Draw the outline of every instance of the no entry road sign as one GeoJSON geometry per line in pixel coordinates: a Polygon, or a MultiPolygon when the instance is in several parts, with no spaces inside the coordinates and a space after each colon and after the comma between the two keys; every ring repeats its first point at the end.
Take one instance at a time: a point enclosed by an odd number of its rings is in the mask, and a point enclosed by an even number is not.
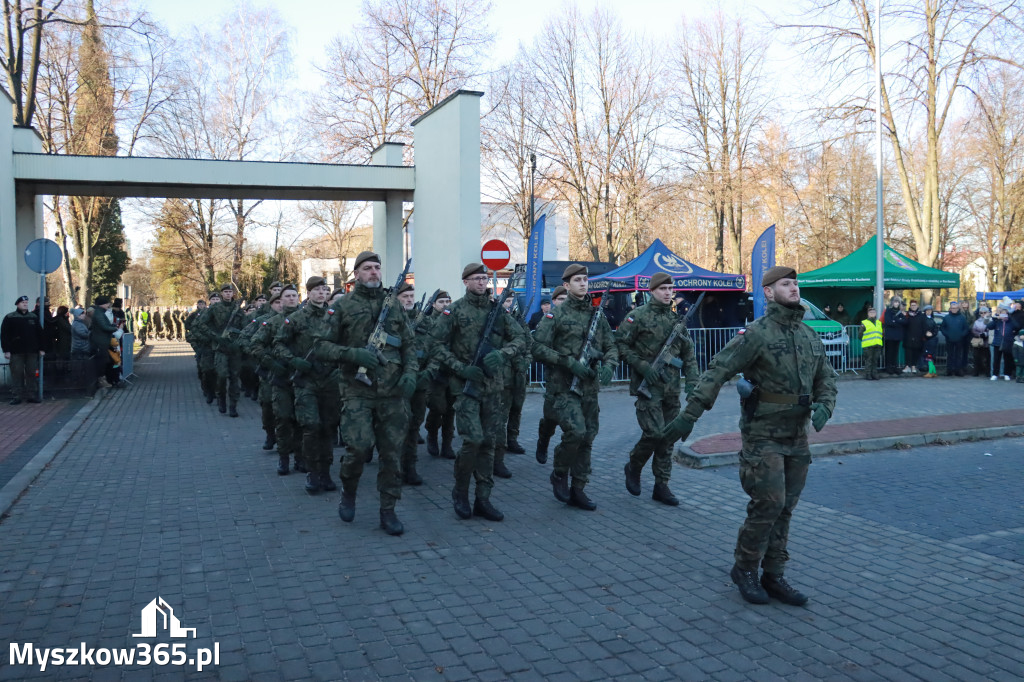
{"type": "Polygon", "coordinates": [[[481,261],[487,268],[496,271],[500,270],[506,267],[510,261],[510,250],[507,244],[497,239],[493,239],[486,242],[483,246],[481,252],[481,261]]]}

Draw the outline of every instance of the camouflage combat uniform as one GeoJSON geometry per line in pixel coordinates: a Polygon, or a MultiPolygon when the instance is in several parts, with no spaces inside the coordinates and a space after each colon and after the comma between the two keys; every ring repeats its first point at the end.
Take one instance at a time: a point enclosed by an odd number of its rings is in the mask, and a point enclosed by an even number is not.
{"type": "Polygon", "coordinates": [[[254,367],[254,373],[259,368],[257,395],[258,401],[261,407],[261,421],[263,429],[266,435],[267,445],[265,449],[271,449],[276,438],[276,422],[273,410],[273,394],[270,374],[262,365],[270,349],[273,339],[269,332],[268,320],[278,315],[268,305],[264,314],[257,316],[246,328],[242,334],[244,341],[244,355],[254,367]]]}
{"type": "Polygon", "coordinates": [[[365,348],[376,325],[387,294],[382,287],[370,288],[357,281],[350,293],[336,302],[327,337],[318,350],[318,357],[326,361],[341,362],[342,384],[344,388],[344,409],[341,416],[341,432],[348,450],[341,464],[341,479],[345,495],[354,497],[366,462],[376,445],[379,455],[377,482],[381,510],[393,510],[401,494],[401,478],[400,461],[409,420],[409,405],[398,384],[402,377],[407,375],[414,383],[418,364],[412,335],[403,312],[397,304],[391,309],[384,330],[397,340],[397,345],[387,344],[382,351],[387,363],[366,370],[372,384],[368,385],[356,379],[357,366],[345,360],[348,350],[365,348]]]}
{"type": "Polygon", "coordinates": [[[217,387],[217,379],[214,353],[211,341],[206,336],[206,319],[210,313],[210,306],[205,309],[197,314],[194,320],[190,337],[190,342],[195,352],[202,391],[208,403],[212,403],[216,397],[217,387]]]}
{"type": "Polygon", "coordinates": [[[801,307],[791,308],[769,301],[766,313],[729,342],[715,357],[688,399],[684,415],[694,420],[713,406],[721,386],[738,373],[758,387],[762,395],[750,415],[750,404],[745,405],[739,424],[743,443],[740,455],[740,481],[751,500],[747,507],[747,517],[739,532],[735,553],[736,566],[744,571],[757,571],[759,563],[767,573],[782,575],[788,558],[787,545],[790,520],[804,486],[811,459],[807,439],[807,427],[811,412],[810,403],[820,403],[833,412],[836,398],[835,379],[818,335],[802,321],[804,312],[801,307]]]}
{"type": "Polygon", "coordinates": [[[287,360],[278,356],[274,340],[284,323],[299,308],[284,306],[281,314],[272,316],[264,322],[254,335],[254,343],[258,343],[266,336],[267,352],[256,357],[267,381],[271,386],[271,401],[275,424],[275,441],[280,460],[278,472],[283,474],[287,472],[290,457],[294,456],[294,470],[300,472],[307,472],[302,457],[302,431],[296,419],[294,387],[289,378],[293,371],[287,364],[287,360]]]}
{"type": "Polygon", "coordinates": [[[317,359],[312,351],[330,332],[333,311],[322,305],[307,301],[305,306],[285,316],[274,337],[274,355],[281,364],[293,369],[294,399],[295,418],[302,431],[302,457],[307,470],[307,491],[314,493],[321,489],[331,490],[335,487],[328,473],[333,462],[333,438],[339,417],[340,397],[338,387],[338,371],[317,359]],[[314,366],[307,370],[296,365],[304,360],[314,366]]]}
{"type": "Polygon", "coordinates": [[[523,320],[517,319],[523,331],[525,347],[523,351],[516,356],[512,363],[511,382],[508,394],[510,404],[509,408],[505,438],[506,445],[513,445],[518,444],[523,406],[525,402],[527,385],[529,380],[529,370],[532,358],[532,340],[529,329],[523,320]]]}
{"type": "MultiPolygon", "coordinates": [[[[201,383],[203,380],[203,374],[200,359],[200,353],[194,337],[193,330],[196,323],[203,311],[198,309],[189,313],[184,322],[185,336],[186,342],[190,344],[194,351],[197,367],[198,376],[201,383]]],[[[140,326],[140,333],[142,329],[140,326]]]]}
{"type": "MultiPolygon", "coordinates": [[[[498,437],[504,438],[504,425],[500,420],[500,393],[504,388],[501,371],[476,386],[480,396],[474,399],[464,393],[466,380],[456,375],[473,362],[486,320],[494,303],[489,292],[476,294],[468,292],[443,312],[434,329],[435,352],[442,365],[451,372],[450,387],[455,397],[454,410],[457,430],[463,441],[455,461],[455,488],[452,495],[468,496],[471,477],[476,479],[476,500],[484,501],[489,500],[493,484],[493,462],[495,442],[498,437]]],[[[498,315],[491,333],[491,345],[503,355],[506,365],[525,348],[524,339],[513,326],[514,320],[505,313],[498,315]]]]}
{"type": "Polygon", "coordinates": [[[517,407],[517,390],[522,389],[525,399],[525,386],[529,354],[532,345],[529,333],[514,314],[506,312],[506,321],[509,328],[520,337],[522,342],[521,349],[501,368],[501,380],[503,388],[498,394],[501,403],[499,407],[499,432],[495,435],[494,456],[494,471],[496,476],[511,477],[505,462],[505,456],[509,442],[518,437],[518,421],[521,415],[523,401],[519,399],[517,407]],[[511,434],[513,409],[517,410],[514,438],[511,434]]]}
{"type": "MultiPolygon", "coordinates": [[[[553,311],[548,324],[538,325],[534,338],[533,352],[536,359],[546,364],[546,389],[552,396],[553,413],[564,434],[554,453],[553,476],[561,477],[571,473],[572,487],[581,490],[587,485],[591,471],[591,448],[599,429],[598,380],[596,376],[579,380],[580,396],[570,391],[574,376],[569,369],[571,362],[579,358],[586,340],[594,310],[589,293],[580,300],[570,295],[563,304],[553,311]]],[[[608,321],[602,317],[595,336],[594,348],[603,355],[601,362],[607,367],[615,367],[618,362],[618,353],[608,321]]]]}
{"type": "Polygon", "coordinates": [[[433,360],[430,350],[430,331],[433,319],[414,310],[405,311],[408,324],[412,333],[416,358],[417,380],[417,388],[409,402],[410,417],[401,457],[402,481],[418,485],[417,480],[422,482],[416,470],[419,430],[426,414],[428,390],[435,374],[437,362],[433,360]]]}
{"type": "Polygon", "coordinates": [[[235,410],[240,393],[239,374],[241,363],[241,349],[238,344],[237,335],[245,325],[245,318],[236,302],[221,301],[208,307],[207,312],[199,321],[201,339],[212,346],[217,380],[216,394],[221,408],[224,412],[225,395],[229,399],[233,415],[237,414],[235,410]]]}
{"type": "MultiPolygon", "coordinates": [[[[629,313],[617,330],[616,337],[620,355],[631,367],[630,395],[636,396],[635,409],[642,436],[629,454],[630,468],[639,473],[653,455],[652,472],[657,483],[667,484],[671,476],[672,458],[671,443],[661,438],[660,434],[666,424],[676,417],[680,410],[680,382],[679,368],[666,363],[662,370],[663,379],[646,383],[651,397],[646,399],[636,391],[644,380],[643,369],[655,360],[679,320],[670,305],[653,300],[629,313]]],[[[692,390],[699,376],[693,342],[684,328],[673,343],[669,357],[679,359],[684,371],[687,391],[692,390]]]]}
{"type": "MultiPolygon", "coordinates": [[[[542,410],[542,415],[538,425],[538,434],[537,457],[538,462],[543,463],[547,462],[547,452],[549,441],[556,431],[558,426],[557,417],[554,410],[555,392],[547,388],[547,380],[554,368],[545,364],[544,368],[545,388],[542,410]]],[[[543,327],[550,325],[554,315],[552,310],[542,316],[531,339],[531,352],[537,335],[543,327]]]]}

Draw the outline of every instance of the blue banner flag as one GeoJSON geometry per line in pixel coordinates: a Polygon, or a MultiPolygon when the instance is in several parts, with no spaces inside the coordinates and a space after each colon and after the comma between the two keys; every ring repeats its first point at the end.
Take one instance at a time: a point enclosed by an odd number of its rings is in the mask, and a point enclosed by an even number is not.
{"type": "Polygon", "coordinates": [[[525,303],[528,307],[525,320],[530,320],[533,315],[540,310],[541,298],[543,283],[543,263],[545,223],[546,215],[541,215],[533,226],[528,243],[525,285],[525,303]]]}
{"type": "Polygon", "coordinates": [[[763,290],[760,283],[765,272],[775,266],[775,225],[772,225],[761,234],[754,246],[752,253],[752,265],[751,269],[752,277],[752,287],[754,311],[754,319],[758,318],[764,315],[766,311],[767,303],[763,290]]]}

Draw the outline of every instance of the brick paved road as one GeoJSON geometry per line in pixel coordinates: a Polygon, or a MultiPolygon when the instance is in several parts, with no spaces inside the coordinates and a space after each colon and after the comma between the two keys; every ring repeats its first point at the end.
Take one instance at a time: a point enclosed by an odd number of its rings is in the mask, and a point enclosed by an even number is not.
{"type": "MultiPolygon", "coordinates": [[[[746,500],[730,471],[677,470],[672,484],[685,503],[675,510],[650,502],[650,473],[644,474],[645,497],[633,498],[622,489],[621,462],[636,433],[628,397],[610,393],[602,400],[607,418],[595,449],[594,514],[568,509],[551,498],[546,472],[531,456],[510,458],[515,477],[497,484],[493,499],[507,514],[506,523],[457,522],[450,508],[451,463],[427,457],[421,469],[428,485],[408,491],[398,507],[407,534],[395,539],[378,530],[373,484],[363,485],[355,523],[342,525],[336,514],[337,494],[309,498],[298,476],[275,476],[274,458],[262,452],[255,403],[245,402],[240,420],[227,419],[203,403],[182,344],[160,344],[136,371],[143,377],[133,388],[111,395],[0,525],[0,640],[50,646],[126,647],[139,643],[140,609],[159,594],[198,635],[189,648],[220,642],[220,665],[199,674],[172,668],[50,668],[44,674],[0,659],[0,679],[362,679],[929,680],[1019,680],[1024,669],[1024,577],[1017,562],[993,543],[963,539],[1020,528],[1019,509],[1003,523],[994,500],[1020,501],[1021,442],[1001,440],[999,467],[974,488],[993,504],[943,525],[943,509],[921,494],[917,510],[904,504],[929,466],[903,452],[884,452],[815,464],[811,486],[794,522],[792,578],[814,596],[808,608],[746,606],[727,579],[731,550],[746,500]],[[875,479],[886,479],[890,496],[871,488],[875,479]]],[[[528,423],[536,417],[541,398],[529,396],[528,423]]],[[[972,497],[964,491],[949,505],[962,508],[972,497]]],[[[929,489],[942,493],[942,477],[937,472],[929,489]]]]}

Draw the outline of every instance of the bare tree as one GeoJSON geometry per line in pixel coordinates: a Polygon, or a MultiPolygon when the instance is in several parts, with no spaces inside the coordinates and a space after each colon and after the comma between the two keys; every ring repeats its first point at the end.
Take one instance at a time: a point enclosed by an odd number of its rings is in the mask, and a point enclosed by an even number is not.
{"type": "Polygon", "coordinates": [[[330,201],[318,201],[316,202],[303,202],[300,207],[301,214],[311,227],[315,227],[327,237],[335,257],[339,260],[342,281],[347,280],[350,273],[345,269],[345,258],[357,256],[356,252],[360,245],[359,235],[355,230],[359,226],[358,221],[364,216],[365,204],[354,202],[330,201]]]}

